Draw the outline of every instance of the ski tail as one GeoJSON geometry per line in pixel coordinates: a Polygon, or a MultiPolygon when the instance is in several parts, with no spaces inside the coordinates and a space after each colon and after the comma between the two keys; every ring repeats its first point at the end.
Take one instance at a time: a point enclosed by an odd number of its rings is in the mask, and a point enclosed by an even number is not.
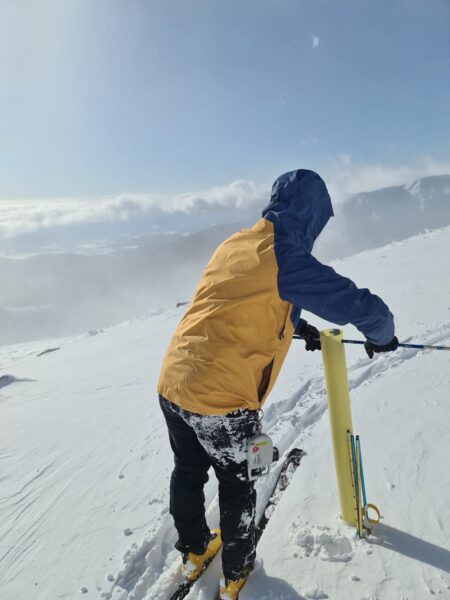
{"type": "Polygon", "coordinates": [[[288,486],[292,478],[293,474],[300,464],[303,457],[306,454],[304,450],[297,448],[292,448],[284,460],[267,503],[258,523],[256,531],[256,544],[258,543],[269,521],[275,506],[277,505],[282,494],[288,486]]]}

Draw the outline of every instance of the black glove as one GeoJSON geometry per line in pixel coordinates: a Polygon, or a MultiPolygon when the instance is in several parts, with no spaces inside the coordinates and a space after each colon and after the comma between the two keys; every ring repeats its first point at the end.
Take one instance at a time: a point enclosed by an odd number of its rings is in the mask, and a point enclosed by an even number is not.
{"type": "Polygon", "coordinates": [[[398,348],[399,342],[396,336],[387,344],[383,345],[377,345],[367,340],[364,344],[365,349],[369,357],[369,358],[373,359],[374,353],[379,353],[393,351],[398,348]]]}
{"type": "Polygon", "coordinates": [[[308,351],[321,350],[320,333],[317,328],[305,322],[304,324],[298,332],[299,337],[306,341],[305,348],[308,351]]]}

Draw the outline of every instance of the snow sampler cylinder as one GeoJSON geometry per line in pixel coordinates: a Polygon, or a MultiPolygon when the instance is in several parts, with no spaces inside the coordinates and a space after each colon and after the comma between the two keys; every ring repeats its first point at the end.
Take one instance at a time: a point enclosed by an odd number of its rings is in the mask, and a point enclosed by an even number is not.
{"type": "Polygon", "coordinates": [[[348,381],[344,346],[342,342],[343,336],[343,331],[338,329],[327,329],[320,332],[320,337],[323,361],[333,448],[338,491],[340,503],[341,518],[354,526],[358,518],[355,509],[355,499],[352,478],[351,462],[349,456],[348,433],[352,431],[352,422],[348,381]]]}

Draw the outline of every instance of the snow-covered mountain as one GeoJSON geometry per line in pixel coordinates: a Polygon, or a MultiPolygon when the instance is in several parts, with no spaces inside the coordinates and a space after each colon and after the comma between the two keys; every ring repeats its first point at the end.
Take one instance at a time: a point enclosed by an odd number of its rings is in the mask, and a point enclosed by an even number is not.
{"type": "Polygon", "coordinates": [[[401,240],[428,229],[439,228],[450,224],[450,175],[424,177],[408,185],[390,187],[355,195],[336,207],[336,217],[329,232],[318,244],[318,250],[325,259],[347,256],[360,251],[381,246],[396,240],[401,240]]]}
{"type": "MultiPolygon", "coordinates": [[[[155,390],[163,353],[183,309],[155,311],[137,320],[76,337],[0,347],[0,597],[4,600],[100,600],[167,600],[177,580],[180,559],[173,547],[175,534],[168,511],[168,488],[172,457],[155,390]]],[[[443,600],[450,599],[450,566],[449,525],[450,472],[447,466],[450,443],[450,353],[403,350],[369,360],[359,346],[346,348],[355,432],[361,435],[369,499],[381,508],[383,519],[373,537],[358,542],[353,529],[340,522],[320,353],[304,353],[302,342],[294,342],[275,388],[265,408],[265,428],[283,453],[296,445],[308,452],[277,508],[258,547],[258,567],[241,595],[242,600],[423,600],[434,595],[443,600]]],[[[450,244],[450,228],[444,228],[335,262],[335,269],[382,296],[395,314],[399,339],[450,345],[450,281],[447,275],[450,244]]],[[[192,600],[215,600],[220,565],[217,559],[188,597],[192,600]]],[[[205,491],[210,525],[218,524],[216,480],[212,475],[205,491]]],[[[270,489],[271,479],[258,482],[259,507],[270,489]]],[[[346,337],[361,337],[352,327],[345,327],[346,337]]],[[[319,327],[328,325],[307,315],[319,327]]]]}

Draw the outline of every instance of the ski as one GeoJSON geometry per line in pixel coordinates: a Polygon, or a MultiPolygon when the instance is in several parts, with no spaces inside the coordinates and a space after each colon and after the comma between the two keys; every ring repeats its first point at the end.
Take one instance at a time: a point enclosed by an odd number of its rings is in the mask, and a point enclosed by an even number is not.
{"type": "Polygon", "coordinates": [[[187,580],[180,584],[178,588],[170,598],[170,600],[181,600],[187,596],[190,592],[195,584],[200,578],[214,559],[217,554],[205,561],[198,577],[193,581],[187,580]]]}
{"type": "Polygon", "coordinates": [[[256,531],[256,543],[257,545],[271,517],[275,507],[280,500],[282,494],[288,486],[296,469],[300,464],[303,457],[306,453],[301,449],[297,448],[293,448],[284,460],[281,468],[276,480],[271,494],[267,502],[264,510],[259,520],[256,531]]]}
{"type": "MultiPolygon", "coordinates": [[[[258,522],[256,529],[256,543],[257,545],[283,493],[288,486],[296,469],[300,465],[302,457],[307,453],[298,448],[293,448],[284,460],[281,467],[264,510],[258,522]]],[[[187,596],[211,563],[215,557],[213,557],[205,562],[199,575],[195,581],[185,581],[180,584],[178,588],[170,598],[170,600],[182,600],[187,596]]],[[[219,599],[219,594],[216,598],[219,599]]]]}
{"type": "MultiPolygon", "coordinates": [[[[256,528],[256,546],[257,546],[268,523],[274,512],[275,508],[281,499],[282,495],[289,485],[295,472],[300,465],[302,459],[306,452],[298,448],[293,448],[284,460],[281,467],[264,510],[260,518],[256,528]]],[[[220,600],[220,591],[216,596],[215,600],[220,600]]]]}

